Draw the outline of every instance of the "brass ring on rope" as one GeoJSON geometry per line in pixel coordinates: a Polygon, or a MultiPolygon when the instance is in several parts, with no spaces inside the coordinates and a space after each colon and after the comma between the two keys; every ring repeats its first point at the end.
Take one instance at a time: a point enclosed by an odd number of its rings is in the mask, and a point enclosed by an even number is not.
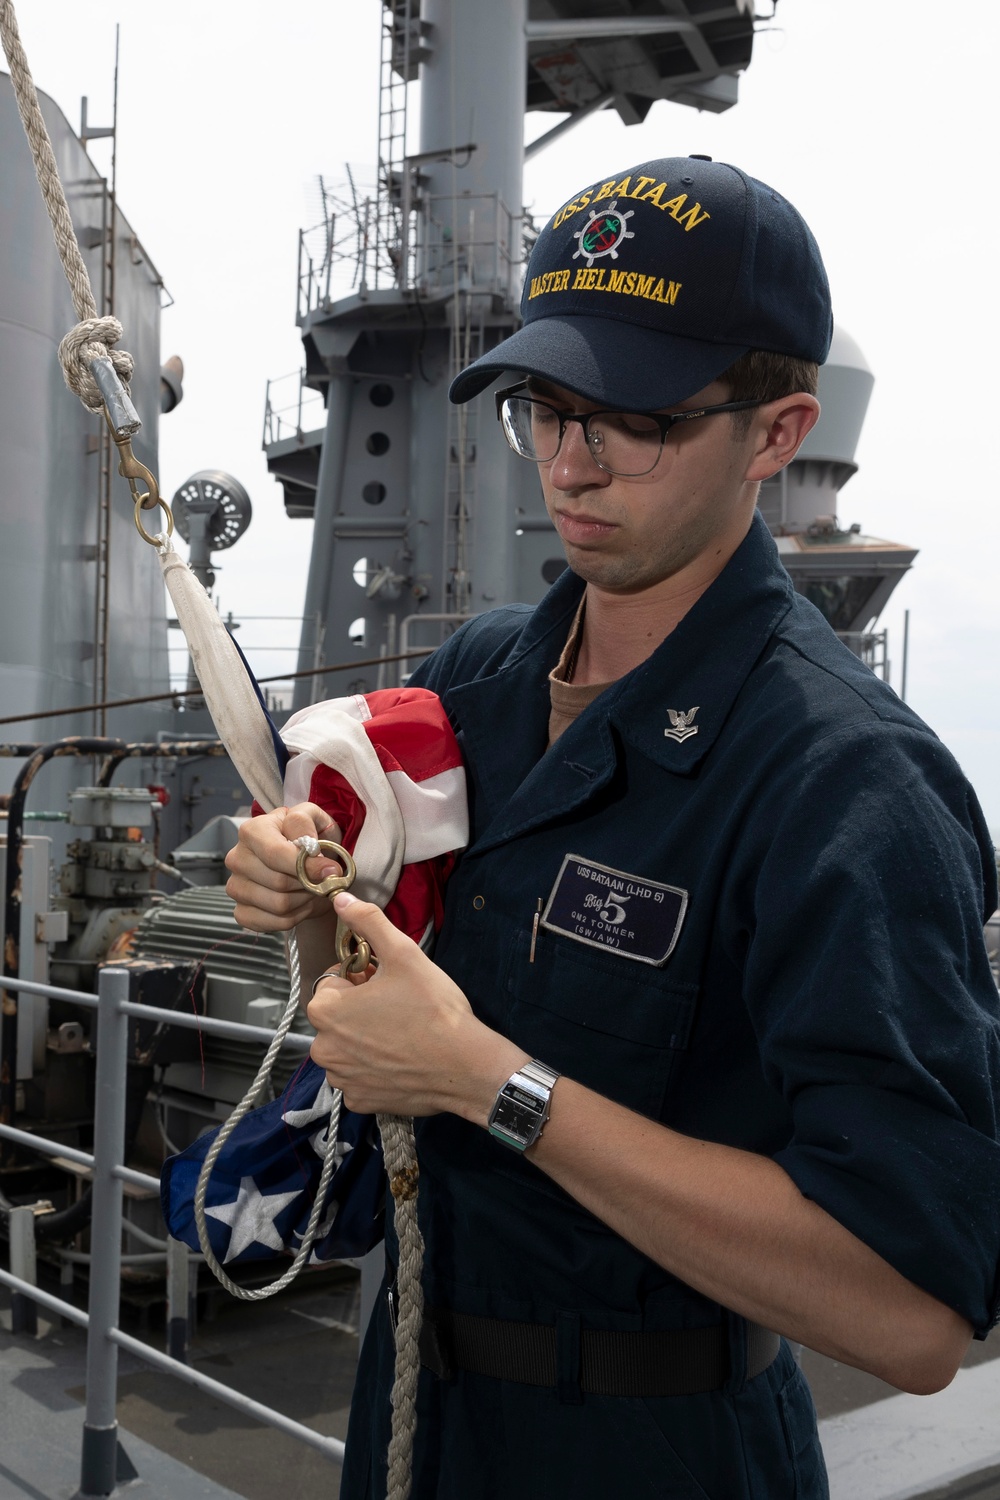
{"type": "Polygon", "coordinates": [[[315,895],[331,896],[350,887],[356,878],[356,864],[351,854],[342,846],[330,840],[318,839],[310,842],[310,846],[299,850],[296,863],[296,876],[300,884],[308,891],[315,895]],[[306,860],[314,854],[322,853],[337,860],[343,867],[343,875],[330,874],[318,883],[311,881],[305,872],[306,860]]]}
{"type": "MultiPolygon", "coordinates": [[[[351,886],[356,878],[356,864],[350,853],[342,846],[330,840],[317,839],[299,850],[296,863],[296,877],[303,888],[313,894],[331,897],[351,886]],[[312,882],[306,874],[305,867],[308,858],[320,852],[338,860],[343,865],[343,875],[327,875],[320,883],[312,882]]],[[[364,973],[374,959],[368,942],[354,933],[338,914],[336,941],[336,952],[342,977],[364,973]]]]}
{"type": "MultiPolygon", "coordinates": [[[[143,540],[152,545],[159,546],[161,539],[161,535],[150,535],[145,529],[140,519],[140,513],[148,496],[144,494],[136,498],[134,510],[134,521],[136,528],[143,540]]],[[[156,503],[164,512],[166,519],[166,534],[168,538],[172,535],[174,527],[172,512],[166,501],[158,497],[156,503]]]]}

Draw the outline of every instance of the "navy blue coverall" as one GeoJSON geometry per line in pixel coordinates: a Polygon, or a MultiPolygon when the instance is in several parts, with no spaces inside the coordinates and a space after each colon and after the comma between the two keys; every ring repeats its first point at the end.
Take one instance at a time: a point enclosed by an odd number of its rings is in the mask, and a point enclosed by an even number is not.
{"type": "MultiPolygon", "coordinates": [[[[909,1279],[963,1314],[984,1337],[1000,1304],[1000,1011],[980,928],[997,903],[993,849],[976,798],[949,753],[925,725],[839,643],[816,609],[794,592],[760,516],[728,566],[651,658],[609,689],[547,750],[548,676],[564,645],[584,584],[566,570],[537,609],[510,607],[473,619],[412,680],[441,694],[468,760],[472,808],[471,844],[451,880],[435,961],[461,985],[478,1016],[555,1070],[680,1132],[774,1157],[799,1188],[909,1279]],[[533,915],[558,886],[554,925],[541,925],[530,962],[533,915]],[[609,870],[629,879],[605,886],[608,905],[593,882],[609,870]],[[685,893],[655,901],[654,886],[685,893]]],[[[421,1371],[413,1500],[507,1500],[524,1494],[641,1500],[814,1500],[828,1494],[810,1394],[786,1346],[763,1374],[745,1380],[743,1321],[671,1276],[584,1210],[531,1163],[467,1122],[446,1113],[417,1123],[426,1298],[431,1305],[503,1320],[642,1331],[727,1324],[732,1370],[725,1388],[705,1394],[652,1399],[582,1395],[570,1378],[551,1390],[459,1372],[449,1381],[421,1371]]],[[[384,1496],[393,1346],[385,1305],[374,1316],[361,1360],[341,1494],[347,1500],[384,1496]]]]}

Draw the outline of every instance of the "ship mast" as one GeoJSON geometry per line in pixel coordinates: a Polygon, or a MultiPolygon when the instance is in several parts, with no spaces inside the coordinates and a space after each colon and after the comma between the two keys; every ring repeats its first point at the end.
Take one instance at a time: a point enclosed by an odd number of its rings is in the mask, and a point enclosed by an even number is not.
{"type": "MultiPolygon", "coordinates": [[[[288,513],[315,518],[298,669],[343,659],[356,646],[359,659],[435,644],[470,614],[513,600],[535,603],[565,564],[532,473],[508,451],[487,395],[456,409],[446,399],[453,375],[517,328],[521,274],[534,229],[522,206],[525,111],[548,110],[561,117],[549,139],[600,108],[614,108],[626,123],[637,123],[660,97],[716,111],[735,104],[738,72],[751,60],[753,0],[722,0],[709,8],[665,0],[658,15],[639,4],[582,5],[551,0],[382,0],[377,181],[323,189],[323,223],[300,238],[299,319],[305,353],[304,383],[325,398],[324,426],[304,431],[301,415],[285,425],[270,401],[265,442],[270,470],[282,481],[288,513]],[[420,80],[419,141],[413,151],[406,120],[410,85],[420,80]]],[[[295,703],[397,684],[414,662],[300,682],[295,703]]]]}

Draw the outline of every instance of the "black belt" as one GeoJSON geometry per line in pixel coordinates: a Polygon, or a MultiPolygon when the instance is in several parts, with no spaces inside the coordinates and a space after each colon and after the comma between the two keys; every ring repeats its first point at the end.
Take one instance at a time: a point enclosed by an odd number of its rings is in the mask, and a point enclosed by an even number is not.
{"type": "MultiPolygon", "coordinates": [[[[421,1363],[442,1378],[449,1378],[456,1369],[523,1384],[602,1395],[630,1397],[666,1397],[711,1391],[725,1386],[730,1374],[729,1332],[724,1324],[701,1328],[639,1332],[582,1329],[575,1315],[565,1315],[557,1325],[522,1323],[464,1314],[440,1308],[426,1308],[420,1339],[421,1363]]],[[[747,1380],[763,1372],[777,1356],[781,1338],[756,1323],[747,1322],[747,1380]]]]}

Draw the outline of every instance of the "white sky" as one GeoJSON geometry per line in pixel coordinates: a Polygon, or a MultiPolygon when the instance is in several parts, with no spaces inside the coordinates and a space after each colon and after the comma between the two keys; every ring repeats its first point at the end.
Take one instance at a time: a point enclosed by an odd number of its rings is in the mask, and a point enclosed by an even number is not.
{"type": "MultiPolygon", "coordinates": [[[[917,546],[922,554],[886,609],[895,686],[899,685],[903,609],[911,610],[909,699],[955,752],[976,786],[996,836],[1000,831],[1000,566],[996,468],[996,276],[1000,247],[995,187],[995,67],[1000,31],[997,0],[780,0],[774,31],[760,35],[735,108],[719,117],[658,103],[643,126],[627,129],[610,113],[593,117],[528,164],[525,201],[541,216],[591,180],[651,157],[702,152],[735,162],[780,190],[805,213],[825,254],[838,320],[858,340],[877,378],[857,458],[861,469],[841,494],[840,517],[870,533],[917,546]]],[[[370,177],[377,150],[379,0],[170,0],[17,0],[21,32],[37,82],[78,126],[80,95],[88,94],[91,123],[110,124],[115,22],[121,22],[118,200],[176,299],[163,318],[163,353],[180,352],[186,365],[185,402],[161,423],[161,487],[168,496],[195,470],[213,466],[234,472],[253,497],[254,525],[220,563],[220,606],[238,615],[297,614],[302,602],[312,523],[288,521],[260,449],[265,382],[299,368],[301,346],[294,320],[297,230],[316,221],[315,176],[340,179],[346,159],[370,177]]],[[[240,636],[247,647],[296,642],[297,629],[246,622],[240,636]]],[[[293,653],[249,651],[258,673],[289,669],[293,653]]],[[[526,123],[530,139],[556,118],[534,115],[526,123]]],[[[94,161],[108,171],[110,146],[93,142],[94,161]]]]}

